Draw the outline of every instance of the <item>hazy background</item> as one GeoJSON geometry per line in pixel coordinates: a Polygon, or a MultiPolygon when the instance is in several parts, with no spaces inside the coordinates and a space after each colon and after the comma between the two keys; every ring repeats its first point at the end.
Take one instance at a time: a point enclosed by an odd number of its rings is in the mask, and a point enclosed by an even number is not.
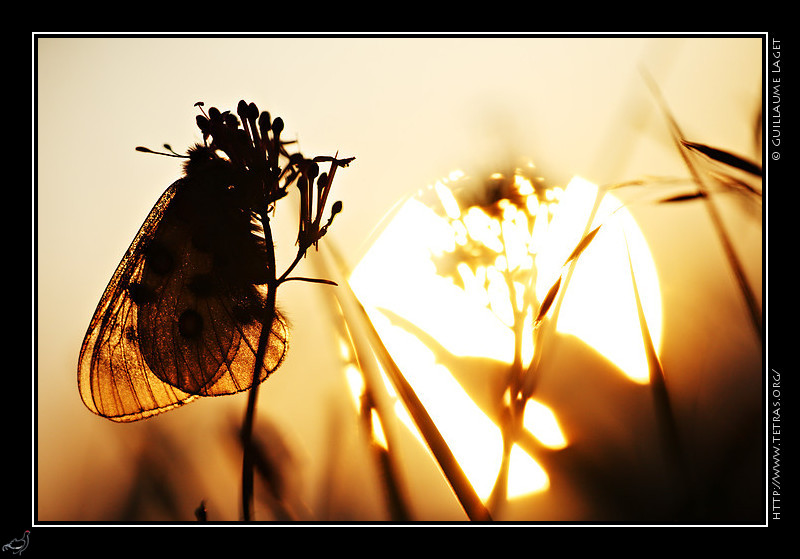
{"type": "MultiPolygon", "coordinates": [[[[396,201],[457,169],[472,165],[493,165],[517,154],[533,158],[551,182],[565,184],[576,173],[598,184],[658,174],[685,175],[658,110],[639,73],[643,67],[655,78],[685,134],[692,140],[721,147],[754,158],[753,127],[761,101],[762,43],[760,38],[309,38],[197,39],[56,37],[37,40],[37,179],[35,202],[37,243],[38,519],[71,521],[114,519],[135,474],[126,468],[142,458],[138,450],[145,439],[159,451],[186,450],[186,475],[203,488],[183,496],[181,515],[204,499],[212,501],[212,519],[238,519],[239,452],[221,453],[218,441],[243,415],[246,396],[205,400],[140,424],[118,425],[90,414],[81,403],[75,378],[78,352],[91,315],[118,262],[158,196],[180,175],[180,160],[134,152],[135,145],[158,148],[166,141],[179,153],[201,138],[195,125],[196,101],[229,110],[242,98],[286,121],[285,137],[297,137],[304,155],[356,156],[354,165],[337,173],[332,196],[344,202],[344,213],[337,219],[331,235],[352,265],[359,261],[370,233],[396,201]],[[173,442],[153,445],[157,432],[173,442]]],[[[291,444],[305,505],[319,513],[322,492],[343,517],[370,518],[382,516],[381,502],[354,494],[363,476],[358,467],[343,473],[336,487],[326,483],[331,436],[348,405],[341,373],[317,358],[337,355],[318,285],[287,284],[278,299],[294,325],[289,357],[279,372],[264,385],[259,405],[262,418],[272,420],[291,444]]],[[[432,490],[417,510],[434,518],[459,518],[460,512],[445,488],[432,490]]],[[[275,238],[293,251],[295,210],[287,203],[275,238]]]]}

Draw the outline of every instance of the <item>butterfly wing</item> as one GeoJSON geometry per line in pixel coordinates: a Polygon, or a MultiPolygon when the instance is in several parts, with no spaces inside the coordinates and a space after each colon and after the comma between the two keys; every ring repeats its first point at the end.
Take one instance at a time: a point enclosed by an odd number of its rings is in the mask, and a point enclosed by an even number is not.
{"type": "Polygon", "coordinates": [[[176,407],[193,399],[194,395],[179,390],[160,381],[145,363],[136,339],[137,323],[137,309],[130,295],[129,281],[141,274],[144,263],[143,244],[152,236],[165,209],[177,191],[178,181],[167,189],[153,208],[128,249],[107,286],[90,323],[80,351],[78,371],[78,385],[83,402],[94,413],[119,421],[133,421],[176,407]]]}
{"type": "MultiPolygon", "coordinates": [[[[238,219],[232,220],[230,212],[217,212],[219,200],[201,202],[201,213],[188,220],[180,218],[187,208],[195,208],[196,194],[190,179],[184,178],[170,186],[151,211],[122,260],[104,293],[90,324],[80,352],[78,378],[80,394],[87,407],[95,413],[116,421],[135,421],[175,408],[199,396],[231,394],[252,387],[256,351],[264,317],[263,296],[251,269],[261,265],[258,250],[238,219]],[[214,241],[207,244],[208,233],[214,241]]],[[[273,319],[267,353],[257,381],[261,382],[282,363],[288,344],[288,328],[283,317],[276,313],[273,319]]]]}

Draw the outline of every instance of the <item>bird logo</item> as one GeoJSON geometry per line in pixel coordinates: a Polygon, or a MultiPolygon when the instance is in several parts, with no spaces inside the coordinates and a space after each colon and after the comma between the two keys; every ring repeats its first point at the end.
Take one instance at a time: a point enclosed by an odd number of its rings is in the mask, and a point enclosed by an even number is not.
{"type": "Polygon", "coordinates": [[[2,546],[3,551],[10,551],[14,554],[20,555],[27,547],[29,542],[29,537],[30,531],[26,529],[22,537],[23,538],[16,538],[12,540],[8,543],[2,546]]]}

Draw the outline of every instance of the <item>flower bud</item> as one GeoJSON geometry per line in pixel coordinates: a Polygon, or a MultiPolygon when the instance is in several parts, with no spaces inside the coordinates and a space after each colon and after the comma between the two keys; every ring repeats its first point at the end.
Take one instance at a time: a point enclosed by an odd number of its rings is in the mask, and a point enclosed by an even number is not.
{"type": "Polygon", "coordinates": [[[258,124],[261,135],[262,138],[266,138],[267,134],[271,127],[270,112],[265,111],[260,114],[258,120],[258,124]]]}
{"type": "Polygon", "coordinates": [[[255,121],[259,116],[259,112],[257,106],[251,102],[247,108],[247,119],[251,121],[255,121]]]}

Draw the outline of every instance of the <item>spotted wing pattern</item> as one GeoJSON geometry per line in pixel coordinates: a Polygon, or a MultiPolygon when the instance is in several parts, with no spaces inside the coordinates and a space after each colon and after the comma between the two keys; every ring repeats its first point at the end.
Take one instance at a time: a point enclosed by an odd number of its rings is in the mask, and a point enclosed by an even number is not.
{"type": "MultiPolygon", "coordinates": [[[[249,389],[253,383],[256,351],[264,319],[265,288],[257,274],[263,272],[262,250],[243,214],[215,193],[213,200],[197,199],[199,190],[185,177],[168,188],[151,211],[122,260],[107,287],[91,321],[80,352],[78,376],[80,395],[90,411],[116,421],[136,421],[185,404],[197,397],[231,394],[249,389]],[[202,210],[186,220],[184,216],[186,208],[202,210]]],[[[274,314],[269,342],[257,383],[262,381],[282,363],[288,344],[288,327],[282,315],[274,314]]]]}

